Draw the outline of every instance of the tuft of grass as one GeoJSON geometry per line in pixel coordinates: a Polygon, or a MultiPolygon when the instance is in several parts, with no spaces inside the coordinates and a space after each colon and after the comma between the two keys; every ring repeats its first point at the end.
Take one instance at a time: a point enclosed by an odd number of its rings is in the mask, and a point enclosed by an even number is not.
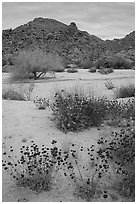
{"type": "Polygon", "coordinates": [[[126,86],[122,86],[116,89],[114,93],[115,93],[115,97],[118,98],[122,98],[135,97],[135,85],[134,84],[130,84],[126,86]]]}
{"type": "Polygon", "coordinates": [[[20,84],[20,85],[15,87],[15,86],[8,88],[4,90],[3,89],[2,97],[3,99],[12,100],[25,101],[29,101],[30,99],[31,92],[32,92],[34,87],[34,83],[33,83],[26,85],[27,84],[23,85],[25,84],[20,84]]]}
{"type": "Polygon", "coordinates": [[[75,193],[75,196],[79,197],[87,202],[92,201],[93,197],[94,199],[96,195],[97,196],[99,197],[102,192],[101,191],[98,186],[98,183],[93,181],[89,184],[88,185],[86,181],[84,182],[79,182],[76,187],[75,191],[74,195],[75,193]]]}
{"type": "Polygon", "coordinates": [[[99,196],[102,194],[102,190],[100,189],[99,180],[100,178],[99,167],[98,163],[96,159],[95,153],[96,151],[94,145],[92,145],[88,148],[84,148],[83,146],[79,147],[79,150],[76,146],[76,144],[72,144],[72,146],[69,153],[67,151],[65,154],[63,158],[64,162],[64,168],[63,166],[64,175],[70,179],[73,183],[75,187],[74,195],[83,199],[83,200],[90,201],[97,196],[99,196]],[[82,156],[83,152],[85,154],[86,152],[88,158],[86,163],[81,163],[82,156]]]}
{"type": "Polygon", "coordinates": [[[25,101],[26,101],[26,99],[24,95],[14,90],[10,89],[8,90],[3,93],[2,92],[2,97],[3,99],[12,100],[25,101]]]}
{"type": "Polygon", "coordinates": [[[111,89],[115,88],[111,80],[108,80],[105,82],[105,87],[109,90],[113,90],[111,89]]]}

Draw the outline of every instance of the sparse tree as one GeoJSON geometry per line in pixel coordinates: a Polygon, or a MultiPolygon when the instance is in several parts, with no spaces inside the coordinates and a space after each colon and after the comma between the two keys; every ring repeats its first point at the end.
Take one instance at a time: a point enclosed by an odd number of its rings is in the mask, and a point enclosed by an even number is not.
{"type": "Polygon", "coordinates": [[[37,49],[33,51],[24,51],[20,52],[18,56],[15,57],[15,62],[13,70],[12,68],[13,78],[18,79],[31,78],[29,77],[36,79],[34,80],[38,79],[44,74],[48,71],[55,71],[57,68],[62,66],[62,62],[60,58],[60,57],[57,56],[52,54],[45,54],[42,50],[38,49],[37,49]]]}

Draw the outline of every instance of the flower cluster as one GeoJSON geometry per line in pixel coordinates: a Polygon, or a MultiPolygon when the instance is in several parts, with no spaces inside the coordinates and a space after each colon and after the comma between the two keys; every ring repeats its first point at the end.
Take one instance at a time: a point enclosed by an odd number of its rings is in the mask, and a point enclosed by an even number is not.
{"type": "Polygon", "coordinates": [[[135,120],[135,100],[136,99],[132,98],[127,101],[126,102],[122,101],[115,100],[109,101],[108,106],[108,113],[109,125],[116,125],[121,126],[123,122],[123,120],[126,120],[127,122],[127,124],[130,119],[133,120],[135,120]]]}
{"type": "Polygon", "coordinates": [[[37,109],[47,109],[45,108],[49,107],[49,99],[44,98],[36,96],[34,100],[35,101],[33,101],[36,106],[37,107],[39,108],[37,109]]]}
{"type": "Polygon", "coordinates": [[[107,164],[106,169],[107,167],[107,170],[111,168],[117,176],[118,179],[116,179],[112,187],[120,194],[121,194],[128,198],[133,198],[134,200],[135,192],[135,127],[134,129],[135,125],[134,123],[129,123],[129,124],[126,128],[122,128],[119,132],[112,132],[111,136],[108,139],[104,140],[103,136],[98,142],[99,145],[101,145],[98,154],[101,159],[105,159],[107,164]]]}
{"type": "MultiPolygon", "coordinates": [[[[60,170],[60,175],[64,176],[70,179],[73,183],[75,187],[75,195],[87,201],[91,201],[94,199],[103,197],[104,200],[112,196],[113,198],[112,192],[113,190],[118,191],[118,193],[134,200],[135,188],[135,134],[134,123],[128,127],[119,131],[121,132],[113,132],[108,139],[100,138],[97,142],[98,147],[92,144],[88,148],[81,146],[78,148],[77,144],[72,144],[69,151],[64,151],[56,146],[57,141],[55,139],[50,143],[52,144],[51,148],[42,145],[41,149],[32,141],[31,146],[22,146],[20,150],[20,160],[14,155],[14,150],[12,146],[9,148],[10,154],[7,153],[6,148],[4,143],[3,159],[2,164],[5,171],[9,173],[16,181],[18,185],[30,188],[32,190],[37,192],[46,191],[50,190],[54,181],[56,175],[60,170]],[[87,154],[87,161],[83,163],[82,159],[83,154],[87,154]],[[109,190],[107,187],[109,181],[105,178],[108,174],[111,181],[111,185],[109,185],[109,190]]],[[[116,199],[112,198],[116,201],[116,199]]]]}
{"type": "Polygon", "coordinates": [[[61,130],[66,132],[67,131],[77,131],[82,130],[88,128],[92,126],[96,126],[100,124],[101,124],[107,113],[107,99],[102,99],[94,97],[89,98],[78,94],[79,93],[70,93],[63,90],[56,92],[54,96],[54,101],[52,105],[52,110],[54,114],[55,118],[57,122],[57,127],[61,130]]]}
{"type": "MultiPolygon", "coordinates": [[[[46,191],[50,190],[52,182],[55,176],[55,174],[58,170],[58,166],[59,164],[61,151],[55,146],[56,141],[52,141],[52,145],[54,145],[54,146],[50,148],[46,148],[43,144],[41,150],[39,149],[38,145],[36,145],[32,140],[32,142],[31,146],[22,146],[20,150],[20,159],[16,159],[18,158],[13,154],[14,151],[12,145],[10,148],[9,153],[7,153],[6,149],[3,154],[4,158],[2,162],[2,164],[4,168],[4,170],[8,171],[12,177],[16,180],[17,184],[18,185],[22,186],[26,186],[32,190],[38,192],[40,192],[44,190],[46,191]]],[[[5,145],[4,148],[5,149],[5,145]]]]}

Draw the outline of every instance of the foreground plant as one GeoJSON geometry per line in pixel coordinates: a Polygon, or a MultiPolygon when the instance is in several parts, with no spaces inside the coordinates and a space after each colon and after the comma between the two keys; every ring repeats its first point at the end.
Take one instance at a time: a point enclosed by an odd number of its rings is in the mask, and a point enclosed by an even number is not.
{"type": "Polygon", "coordinates": [[[102,98],[96,97],[92,95],[87,96],[83,93],[81,94],[79,90],[80,89],[73,89],[68,91],[66,90],[57,90],[55,94],[54,95],[53,102],[51,102],[49,106],[50,106],[51,110],[53,111],[54,119],[59,129],[65,132],[70,131],[80,131],[88,128],[94,126],[98,126],[105,122],[106,120],[109,125],[114,125],[118,126],[126,120],[129,120],[130,118],[134,120],[135,116],[135,99],[133,98],[125,102],[123,101],[113,100],[109,100],[105,98],[102,98]]]}
{"type": "Polygon", "coordinates": [[[113,90],[111,89],[115,88],[111,80],[108,80],[105,82],[105,87],[109,90],[113,90]]]}
{"type": "Polygon", "coordinates": [[[7,89],[3,90],[2,97],[4,99],[11,100],[26,101],[30,101],[30,97],[34,87],[34,83],[30,83],[32,84],[21,84],[14,86],[10,87],[7,89]]]}
{"type": "Polygon", "coordinates": [[[47,109],[45,108],[49,107],[49,99],[44,98],[36,96],[34,100],[35,101],[33,101],[36,106],[37,107],[39,108],[37,109],[47,109]]]}
{"type": "Polygon", "coordinates": [[[118,98],[122,98],[135,97],[135,85],[134,84],[130,84],[126,86],[122,86],[116,89],[115,92],[115,97],[118,98]]]}
{"type": "Polygon", "coordinates": [[[11,100],[26,101],[26,99],[24,95],[23,94],[11,89],[8,89],[10,90],[6,90],[2,95],[3,100],[4,99],[11,100]]]}
{"type": "Polygon", "coordinates": [[[105,158],[109,165],[107,167],[109,170],[110,168],[113,173],[113,174],[111,178],[113,182],[112,183],[111,188],[116,191],[117,191],[117,193],[134,201],[135,197],[135,133],[134,122],[133,122],[128,125],[128,127],[122,129],[118,132],[112,132],[111,136],[105,139],[102,136],[101,138],[98,142],[99,145],[101,145],[100,150],[99,148],[98,154],[101,159],[105,158]]]}
{"type": "Polygon", "coordinates": [[[65,132],[70,131],[77,131],[82,130],[88,128],[92,126],[97,126],[101,124],[107,113],[107,99],[103,98],[101,99],[96,97],[90,96],[92,97],[87,97],[83,95],[80,94],[78,89],[74,90],[67,91],[65,90],[58,91],[55,93],[51,109],[52,109],[57,125],[57,127],[61,130],[65,132]]]}
{"type": "Polygon", "coordinates": [[[135,99],[133,98],[125,102],[123,101],[113,100],[109,101],[108,106],[108,125],[115,126],[126,126],[128,124],[129,120],[134,121],[135,119],[135,99]]]}
{"type": "Polygon", "coordinates": [[[69,154],[67,151],[63,159],[63,164],[64,176],[68,177],[73,183],[75,187],[74,194],[76,196],[81,198],[86,201],[91,201],[98,198],[102,196],[106,199],[108,197],[105,190],[104,186],[99,182],[102,177],[100,170],[100,164],[97,156],[96,155],[95,145],[91,145],[89,148],[85,148],[82,146],[78,149],[80,150],[77,149],[75,144],[72,144],[72,149],[71,147],[69,154]],[[85,153],[85,151],[87,155],[87,159],[86,163],[82,163],[83,158],[82,157],[85,153]]]}
{"type": "Polygon", "coordinates": [[[2,162],[2,165],[5,171],[9,173],[16,182],[17,185],[20,186],[27,187],[33,191],[39,192],[44,191],[49,191],[51,188],[56,174],[58,170],[58,162],[60,158],[59,154],[61,154],[57,147],[54,144],[57,142],[53,140],[52,143],[54,146],[50,148],[46,148],[43,144],[41,150],[39,148],[32,140],[32,146],[22,146],[20,150],[20,157],[21,158],[17,159],[17,156],[14,155],[14,150],[12,146],[11,146],[9,150],[10,154],[6,150],[5,144],[4,146],[4,150],[5,150],[3,154],[4,158],[2,162]]]}

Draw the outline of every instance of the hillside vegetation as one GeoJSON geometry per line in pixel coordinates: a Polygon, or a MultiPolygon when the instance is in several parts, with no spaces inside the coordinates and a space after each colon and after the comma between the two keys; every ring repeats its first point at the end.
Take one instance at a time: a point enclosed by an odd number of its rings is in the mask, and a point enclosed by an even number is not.
{"type": "Polygon", "coordinates": [[[130,60],[134,65],[135,51],[135,33],[134,31],[121,39],[107,40],[105,41],[93,35],[90,35],[88,32],[79,30],[76,25],[75,22],[71,22],[70,25],[66,25],[60,22],[53,19],[43,18],[39,17],[34,19],[35,20],[29,22],[14,29],[8,29],[2,31],[2,44],[3,64],[8,63],[9,65],[12,61],[12,58],[21,51],[28,50],[33,50],[37,48],[42,50],[47,53],[55,53],[60,56],[64,58],[67,63],[75,63],[79,64],[85,61],[94,61],[103,56],[110,56],[117,55],[124,58],[130,60]],[[126,56],[128,52],[128,57],[126,56]]]}

